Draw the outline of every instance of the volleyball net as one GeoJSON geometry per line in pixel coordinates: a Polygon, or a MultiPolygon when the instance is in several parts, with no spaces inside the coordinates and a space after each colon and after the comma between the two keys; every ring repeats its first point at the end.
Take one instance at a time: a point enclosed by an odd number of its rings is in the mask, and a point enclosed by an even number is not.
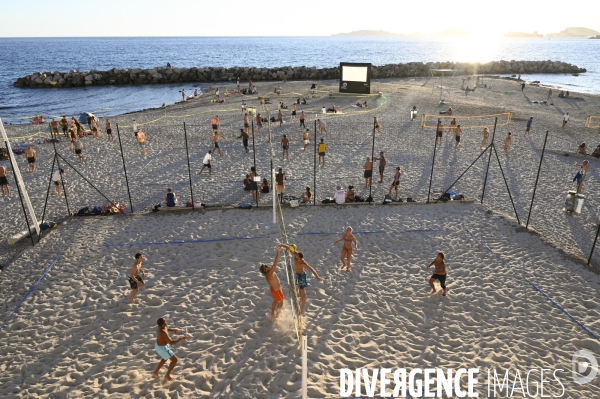
{"type": "Polygon", "coordinates": [[[600,129],[600,116],[588,116],[586,120],[585,127],[587,128],[591,128],[600,129]]]}
{"type": "Polygon", "coordinates": [[[460,125],[462,129],[480,129],[493,127],[495,122],[495,118],[498,118],[497,127],[501,126],[505,126],[511,123],[512,119],[512,112],[504,112],[504,113],[481,115],[476,116],[435,114],[422,114],[421,119],[421,128],[436,128],[438,123],[438,119],[440,119],[443,125],[447,127],[452,119],[456,119],[458,125],[460,125]]]}

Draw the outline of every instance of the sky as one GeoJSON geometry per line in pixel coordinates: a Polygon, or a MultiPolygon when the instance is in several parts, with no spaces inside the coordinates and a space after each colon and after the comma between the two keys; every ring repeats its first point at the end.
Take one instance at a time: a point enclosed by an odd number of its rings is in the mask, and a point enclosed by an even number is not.
{"type": "Polygon", "coordinates": [[[341,1],[305,0],[295,1],[253,0],[176,0],[106,0],[94,3],[69,0],[0,0],[0,37],[77,37],[100,36],[327,36],[337,33],[361,30],[378,30],[407,34],[417,32],[431,34],[455,27],[481,35],[499,35],[510,31],[521,32],[556,33],[568,27],[584,27],[600,31],[600,0],[579,0],[574,3],[553,1],[507,0],[496,2],[476,0],[437,0],[407,1],[399,0],[341,1]]]}

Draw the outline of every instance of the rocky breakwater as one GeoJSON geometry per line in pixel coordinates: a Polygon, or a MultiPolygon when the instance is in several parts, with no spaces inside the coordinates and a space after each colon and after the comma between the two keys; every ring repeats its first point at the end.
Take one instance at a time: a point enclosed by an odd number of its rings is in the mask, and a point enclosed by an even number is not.
{"type": "MultiPolygon", "coordinates": [[[[292,80],[316,80],[337,79],[340,75],[339,68],[294,67],[288,66],[275,68],[247,68],[240,67],[224,68],[218,67],[196,68],[182,68],[158,67],[151,69],[113,69],[106,71],[93,70],[86,72],[72,70],[67,73],[57,72],[39,72],[16,79],[14,86],[56,88],[108,85],[133,85],[196,82],[215,82],[236,81],[238,77],[244,81],[276,81],[285,79],[292,80]]],[[[584,68],[558,61],[495,61],[487,63],[458,63],[450,62],[432,63],[413,62],[402,64],[390,64],[372,67],[372,78],[413,77],[429,76],[432,68],[456,69],[456,75],[491,74],[519,74],[540,73],[559,74],[566,73],[570,74],[587,72],[584,68]]]]}

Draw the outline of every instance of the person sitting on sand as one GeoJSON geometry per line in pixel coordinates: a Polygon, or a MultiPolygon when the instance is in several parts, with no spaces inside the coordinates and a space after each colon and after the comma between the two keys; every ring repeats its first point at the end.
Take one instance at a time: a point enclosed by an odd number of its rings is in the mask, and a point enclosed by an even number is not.
{"type": "Polygon", "coordinates": [[[252,189],[252,181],[249,176],[249,174],[247,174],[246,177],[243,182],[244,184],[244,190],[247,191],[251,191],[252,189]]]}
{"type": "Polygon", "coordinates": [[[334,195],[334,199],[336,203],[337,204],[341,204],[345,203],[346,195],[345,191],[338,185],[336,188],[336,191],[334,195]]]}
{"type": "Polygon", "coordinates": [[[305,98],[303,98],[301,102],[302,105],[307,105],[307,102],[305,98]]]}
{"type": "Polygon", "coordinates": [[[178,200],[175,194],[174,192],[173,194],[172,188],[168,188],[167,191],[167,193],[164,200],[167,207],[175,207],[177,204],[178,200]]]}
{"type": "Polygon", "coordinates": [[[600,158],[600,146],[599,144],[591,155],[594,157],[599,158],[600,158]]]}
{"type": "Polygon", "coordinates": [[[344,243],[340,259],[343,265],[341,269],[342,270],[346,269],[346,271],[349,271],[351,263],[352,251],[352,243],[354,243],[356,251],[358,249],[358,245],[357,241],[355,237],[352,233],[352,227],[348,226],[345,231],[341,238],[334,242],[334,247],[339,241],[344,241],[344,243]]]}
{"type": "Polygon", "coordinates": [[[263,178],[263,179],[260,186],[260,192],[264,194],[268,194],[270,191],[270,185],[267,179],[265,178],[263,178]]]}
{"type": "Polygon", "coordinates": [[[120,213],[119,204],[119,203],[114,200],[111,200],[110,203],[104,205],[103,210],[104,213],[108,215],[116,214],[120,213]]]}
{"type": "Polygon", "coordinates": [[[144,259],[142,253],[135,253],[135,263],[131,266],[129,276],[129,281],[131,289],[130,302],[134,302],[135,295],[138,293],[139,287],[145,284],[142,278],[145,278],[145,273],[142,267],[142,263],[144,259]],[[142,277],[139,277],[141,273],[142,277]]]}
{"type": "Polygon", "coordinates": [[[304,193],[302,195],[301,203],[309,203],[312,199],[312,194],[310,189],[311,188],[307,186],[304,193]]]}
{"type": "Polygon", "coordinates": [[[435,269],[430,279],[429,280],[429,284],[432,289],[431,295],[435,294],[437,291],[434,285],[434,281],[438,280],[443,291],[442,295],[445,296],[447,295],[446,282],[447,273],[446,266],[444,259],[445,256],[443,252],[439,251],[435,259],[427,266],[427,269],[433,265],[435,269]]]}
{"type": "Polygon", "coordinates": [[[273,298],[271,313],[271,317],[275,319],[277,318],[283,305],[284,295],[280,282],[278,275],[275,272],[277,267],[281,249],[283,245],[276,245],[276,255],[272,265],[270,268],[267,264],[261,263],[260,266],[260,270],[261,274],[265,277],[270,287],[270,292],[273,298]]]}
{"type": "Polygon", "coordinates": [[[353,185],[349,185],[348,188],[348,192],[347,190],[346,195],[345,202],[347,203],[354,202],[355,200],[354,186],[353,185]]]}
{"type": "Polygon", "coordinates": [[[157,327],[157,340],[155,344],[155,349],[156,351],[162,359],[155,370],[152,374],[153,378],[158,378],[158,374],[160,370],[166,362],[167,360],[171,360],[167,372],[164,377],[165,380],[170,381],[172,380],[171,373],[177,363],[178,359],[169,345],[174,345],[183,340],[188,339],[185,335],[175,340],[170,339],[169,332],[178,333],[179,329],[171,329],[167,328],[167,321],[164,317],[157,320],[158,329],[157,327]]]}
{"type": "Polygon", "coordinates": [[[587,152],[587,150],[585,142],[582,142],[578,147],[576,153],[577,154],[588,155],[587,152]]]}
{"type": "Polygon", "coordinates": [[[306,273],[304,269],[308,269],[317,279],[320,283],[322,280],[314,269],[304,261],[304,257],[303,253],[296,251],[296,246],[286,245],[280,245],[287,250],[292,251],[294,257],[296,277],[296,283],[299,289],[300,297],[300,313],[302,316],[305,312],[306,304],[306,298],[307,300],[305,288],[308,286],[306,273]]]}

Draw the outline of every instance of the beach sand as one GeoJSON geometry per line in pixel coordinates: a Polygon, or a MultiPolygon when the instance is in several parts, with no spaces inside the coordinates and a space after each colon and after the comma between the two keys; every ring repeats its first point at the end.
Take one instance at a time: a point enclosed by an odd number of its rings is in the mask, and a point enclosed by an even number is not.
{"type": "MultiPolygon", "coordinates": [[[[579,386],[570,379],[571,357],[578,348],[600,355],[600,344],[533,288],[533,283],[593,332],[598,333],[600,277],[580,261],[590,253],[597,225],[597,162],[593,159],[584,189],[586,204],[581,215],[566,215],[562,210],[566,190],[574,188],[575,158],[562,155],[584,141],[594,149],[597,130],[584,128],[585,118],[596,110],[600,99],[584,94],[585,101],[554,99],[554,107],[531,103],[546,98],[547,89],[527,85],[523,94],[515,81],[485,79],[492,89],[479,89],[465,97],[459,89],[461,79],[454,78],[448,102],[441,107],[431,79],[392,79],[373,82],[373,91],[384,95],[368,98],[369,109],[357,109],[353,104],[366,98],[335,94],[336,82],[321,82],[313,99],[305,82],[284,83],[284,101],[306,96],[307,124],[311,130],[316,116],[326,120],[328,149],[326,167],[317,171],[316,196],[318,201],[334,194],[335,185],[355,185],[358,195],[368,196],[361,173],[366,157],[371,156],[373,115],[378,117],[383,133],[375,136],[375,154],[385,150],[388,161],[384,183],[373,185],[374,205],[283,207],[288,236],[325,280],[321,284],[309,275],[308,304],[304,330],[308,338],[308,397],[339,397],[339,370],[361,368],[470,367],[506,369],[561,368],[567,397],[594,397],[599,382],[579,386]],[[413,104],[421,113],[437,113],[451,105],[456,115],[481,115],[513,111],[512,124],[496,129],[496,138],[515,133],[510,158],[497,152],[522,224],[526,221],[546,128],[550,134],[530,225],[542,235],[519,228],[496,158],[491,159],[484,204],[479,204],[488,155],[484,155],[453,189],[478,203],[379,205],[390,184],[395,164],[403,167],[400,196],[426,200],[435,138],[433,131],[408,118],[413,104]],[[427,266],[439,249],[447,253],[449,297],[429,294],[427,266]],[[350,273],[340,272],[340,247],[331,247],[347,225],[354,227],[359,244],[350,273]],[[320,107],[340,104],[344,114],[320,115],[320,107]],[[522,137],[528,116],[534,116],[534,134],[522,137]],[[567,130],[559,129],[566,110],[573,116],[567,130]]],[[[47,267],[59,259],[0,334],[0,397],[208,397],[269,398],[300,397],[300,357],[293,330],[283,268],[279,273],[287,296],[283,316],[275,323],[269,318],[271,296],[257,265],[273,260],[275,244],[282,239],[269,207],[271,195],[261,197],[262,209],[218,209],[205,212],[148,213],[172,186],[182,203],[191,200],[183,135],[184,120],[189,139],[195,203],[234,205],[251,200],[240,183],[255,161],[236,140],[241,125],[240,96],[232,96],[223,104],[209,103],[205,97],[168,108],[112,117],[113,129],[137,119],[148,136],[148,156],[143,159],[128,127],[121,130],[135,215],[66,219],[66,202],[51,189],[46,218],[62,222],[34,247],[0,245],[7,266],[0,274],[2,308],[0,321],[5,319],[47,267]],[[165,316],[189,338],[174,347],[180,360],[174,372],[175,382],[152,381],[151,374],[159,359],[154,351],[156,318],[165,316]],[[195,175],[211,142],[210,118],[217,113],[222,121],[224,156],[215,155],[213,176],[195,175]],[[136,252],[144,252],[148,280],[133,305],[128,303],[129,287],[126,277],[136,252]]],[[[58,152],[109,197],[129,206],[118,141],[107,143],[104,133],[100,139],[85,138],[85,163],[79,163],[63,141],[57,145],[58,152]]],[[[444,191],[479,155],[480,129],[465,129],[459,151],[446,136],[437,151],[432,188],[444,191]]],[[[299,195],[307,185],[313,188],[313,154],[301,152],[301,130],[295,122],[271,128],[276,149],[283,133],[292,141],[289,161],[281,161],[279,148],[273,166],[285,168],[286,192],[299,195]]],[[[40,159],[37,173],[25,173],[25,159],[19,161],[35,209],[41,217],[52,161],[52,145],[35,145],[40,159]]],[[[67,168],[67,188],[70,211],[107,202],[79,176],[67,168]]],[[[0,200],[5,217],[0,228],[3,238],[25,228],[14,182],[10,178],[13,198],[0,200]]],[[[257,170],[264,175],[270,168],[268,134],[255,134],[257,170]]],[[[6,131],[15,138],[38,131],[34,126],[8,126],[6,131]]]]}

